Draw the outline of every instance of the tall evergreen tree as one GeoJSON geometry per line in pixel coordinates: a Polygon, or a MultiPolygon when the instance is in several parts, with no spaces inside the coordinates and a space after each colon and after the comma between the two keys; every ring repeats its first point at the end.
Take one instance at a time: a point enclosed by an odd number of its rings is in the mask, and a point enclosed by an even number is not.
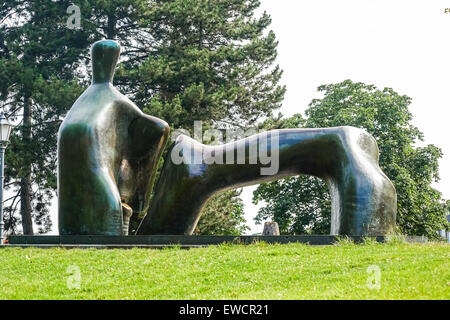
{"type": "MultiPolygon", "coordinates": [[[[149,56],[137,69],[135,61],[124,62],[121,76],[126,76],[130,86],[129,93],[145,112],[159,117],[165,120],[174,128],[181,128],[192,131],[194,121],[203,121],[204,128],[213,127],[236,127],[247,128],[256,124],[257,120],[264,116],[270,116],[273,110],[279,108],[286,89],[278,84],[283,72],[274,63],[277,55],[275,34],[267,29],[272,20],[265,11],[259,18],[255,14],[260,5],[259,0],[185,0],[163,1],[158,0],[151,3],[146,19],[141,24],[151,35],[152,41],[147,51],[149,56]]],[[[216,201],[223,201],[221,197],[216,197],[205,207],[204,212],[211,212],[212,208],[218,207],[216,201]]],[[[206,214],[200,221],[200,225],[205,224],[211,215],[206,214]]],[[[237,200],[230,199],[229,207],[233,207],[232,203],[237,200]]],[[[237,211],[231,214],[236,216],[241,214],[237,211]]]]}
{"type": "Polygon", "coordinates": [[[184,0],[164,1],[158,0],[151,3],[148,17],[141,24],[152,35],[152,40],[147,51],[149,56],[139,68],[129,70],[130,78],[133,84],[131,92],[136,100],[148,113],[161,117],[174,127],[190,129],[196,120],[201,120],[215,125],[250,126],[263,116],[269,116],[273,110],[279,108],[286,89],[278,84],[282,73],[279,67],[273,65],[277,54],[277,42],[272,31],[267,30],[271,22],[270,16],[264,12],[260,17],[254,16],[261,3],[257,0],[184,0]]]}
{"type": "Polygon", "coordinates": [[[6,0],[0,8],[0,14],[3,18],[0,23],[0,108],[13,121],[19,121],[19,125],[13,132],[11,145],[7,150],[6,174],[8,178],[7,184],[15,195],[6,211],[8,219],[6,226],[14,232],[18,219],[14,215],[19,203],[23,234],[33,234],[33,217],[41,232],[48,231],[51,226],[51,222],[48,217],[48,204],[56,185],[54,173],[56,167],[54,146],[56,142],[55,134],[59,125],[59,112],[79,94],[80,89],[77,83],[71,82],[73,72],[78,66],[76,62],[80,53],[86,46],[83,34],[71,31],[62,24],[68,4],[50,1],[22,1],[6,0]]]}
{"type": "Polygon", "coordinates": [[[66,25],[70,1],[35,1],[5,0],[0,9],[0,42],[0,106],[12,120],[20,120],[20,125],[15,129],[10,146],[7,151],[7,173],[9,187],[16,192],[7,207],[7,227],[16,233],[16,224],[21,220],[24,233],[32,234],[32,216],[41,227],[41,231],[47,231],[51,225],[48,216],[49,202],[56,187],[56,133],[62,119],[70,106],[89,81],[89,68],[85,67],[89,61],[88,48],[93,42],[106,38],[117,40],[122,44],[121,64],[114,83],[145,111],[168,121],[172,126],[189,128],[195,120],[203,120],[212,125],[250,126],[260,117],[270,115],[271,110],[278,108],[285,90],[277,84],[281,75],[280,68],[272,66],[276,55],[276,41],[273,33],[266,31],[271,19],[265,13],[260,17],[253,16],[260,3],[255,0],[193,0],[154,1],[148,0],[78,0],[77,4],[81,10],[81,30],[70,30],[66,25]],[[15,214],[20,207],[20,220],[15,214]]]}

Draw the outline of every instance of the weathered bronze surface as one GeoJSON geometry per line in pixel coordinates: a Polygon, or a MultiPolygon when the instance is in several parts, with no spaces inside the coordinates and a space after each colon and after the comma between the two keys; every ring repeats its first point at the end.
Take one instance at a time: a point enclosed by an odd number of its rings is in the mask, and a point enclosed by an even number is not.
{"type": "Polygon", "coordinates": [[[157,163],[169,133],[169,128],[167,123],[157,118],[146,115],[133,103],[114,88],[112,82],[120,51],[118,43],[105,39],[94,44],[91,51],[93,67],[93,83],[76,101],[60,127],[58,139],[58,190],[59,212],[59,231],[61,235],[127,235],[129,217],[132,211],[139,213],[147,211],[157,163]]]}
{"type": "Polygon", "coordinates": [[[364,131],[353,127],[341,127],[318,129],[290,129],[270,131],[220,146],[206,146],[186,136],[180,135],[168,152],[151,204],[150,200],[157,164],[168,137],[169,127],[163,120],[143,114],[131,101],[117,91],[112,84],[115,66],[119,57],[120,47],[116,42],[103,39],[92,46],[93,83],[77,100],[61,125],[58,138],[58,179],[59,229],[60,235],[127,235],[130,216],[136,213],[147,214],[136,233],[143,235],[189,235],[193,233],[205,204],[213,195],[225,190],[302,174],[317,176],[328,183],[332,201],[331,235],[368,235],[375,236],[389,234],[395,225],[396,207],[396,193],[392,184],[378,166],[378,148],[375,139],[364,131]],[[266,146],[272,162],[262,161],[260,151],[266,146]],[[268,168],[276,158],[277,164],[274,172],[267,174],[268,168]],[[200,161],[195,157],[202,154],[200,161]],[[229,157],[236,160],[230,163],[229,157]]]}
{"type": "Polygon", "coordinates": [[[186,160],[176,165],[168,152],[150,208],[139,229],[137,234],[192,234],[197,223],[202,209],[210,197],[225,190],[250,185],[301,174],[312,175],[323,179],[328,184],[332,202],[332,212],[331,235],[383,235],[389,233],[395,225],[396,207],[396,193],[392,184],[378,166],[378,149],[375,139],[363,130],[352,127],[336,127],[321,129],[290,129],[271,131],[267,136],[266,142],[269,152],[279,152],[279,172],[274,175],[261,175],[260,169],[264,166],[249,159],[250,150],[260,144],[258,140],[264,139],[262,133],[230,144],[215,146],[206,146],[186,136],[181,135],[170,149],[175,150],[186,160]],[[226,164],[226,150],[231,150],[235,154],[241,154],[245,149],[245,164],[226,164]],[[205,154],[214,155],[214,159],[223,158],[223,164],[215,163],[206,157],[201,164],[194,164],[194,154],[205,154]],[[278,135],[278,143],[272,144],[271,135],[278,135]]]}

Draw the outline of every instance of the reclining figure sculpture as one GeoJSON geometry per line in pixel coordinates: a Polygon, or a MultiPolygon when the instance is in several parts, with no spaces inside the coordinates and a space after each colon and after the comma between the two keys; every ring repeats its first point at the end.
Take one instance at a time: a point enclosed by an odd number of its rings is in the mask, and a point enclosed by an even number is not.
{"type": "Polygon", "coordinates": [[[172,156],[166,158],[150,209],[137,233],[142,234],[192,234],[200,217],[201,210],[211,196],[224,190],[236,188],[302,174],[312,175],[323,179],[328,185],[332,201],[331,226],[331,234],[362,235],[382,235],[390,232],[395,223],[396,195],[394,187],[378,166],[378,149],[375,139],[361,129],[350,127],[338,127],[321,129],[292,129],[276,130],[252,136],[229,144],[216,146],[206,146],[182,134],[171,148],[170,153],[175,150],[184,156],[183,163],[175,164],[172,156]],[[268,153],[277,154],[279,161],[277,173],[273,175],[260,175],[264,166],[250,157],[259,153],[251,152],[252,146],[267,146],[268,153]],[[231,154],[246,154],[241,164],[226,164],[227,150],[231,154]],[[195,153],[208,155],[201,164],[196,164],[193,158],[195,153]]]}
{"type": "Polygon", "coordinates": [[[202,208],[213,195],[225,190],[302,174],[317,176],[325,181],[329,188],[332,202],[331,235],[386,235],[394,229],[397,205],[395,188],[378,165],[378,149],[375,139],[363,130],[352,127],[339,127],[319,129],[295,129],[273,130],[223,145],[215,146],[206,146],[184,135],[179,136],[167,154],[151,203],[149,199],[152,189],[158,160],[167,141],[169,132],[168,125],[162,120],[145,115],[130,101],[115,90],[111,83],[119,52],[118,44],[107,39],[94,44],[92,50],[94,73],[92,86],[77,100],[60,128],[58,143],[59,230],[61,235],[70,234],[127,235],[128,226],[127,221],[132,211],[147,212],[136,234],[192,234],[200,217],[202,208]],[[262,172],[267,169],[257,158],[263,148],[278,161],[276,170],[268,175],[262,172]],[[234,159],[237,154],[238,161],[231,163],[226,159],[234,159]]]}

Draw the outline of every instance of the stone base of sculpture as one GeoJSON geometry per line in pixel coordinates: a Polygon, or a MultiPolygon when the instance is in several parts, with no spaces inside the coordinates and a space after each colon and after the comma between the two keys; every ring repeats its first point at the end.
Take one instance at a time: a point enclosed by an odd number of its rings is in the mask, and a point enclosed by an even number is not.
{"type": "MultiPolygon", "coordinates": [[[[58,247],[75,248],[79,247],[104,248],[160,248],[174,246],[179,246],[182,248],[189,248],[203,246],[218,245],[226,243],[231,244],[244,244],[249,245],[261,242],[272,244],[302,243],[312,245],[332,245],[341,239],[337,236],[325,235],[264,236],[195,236],[173,235],[124,236],[98,236],[94,235],[88,236],[84,235],[62,236],[10,236],[9,239],[10,246],[33,247],[58,247]]],[[[428,241],[426,237],[418,236],[406,236],[405,241],[413,243],[424,243],[428,241]]],[[[366,237],[360,236],[349,236],[348,239],[357,243],[365,241],[366,237]]],[[[375,241],[382,243],[388,241],[390,237],[384,236],[370,237],[375,241]]]]}

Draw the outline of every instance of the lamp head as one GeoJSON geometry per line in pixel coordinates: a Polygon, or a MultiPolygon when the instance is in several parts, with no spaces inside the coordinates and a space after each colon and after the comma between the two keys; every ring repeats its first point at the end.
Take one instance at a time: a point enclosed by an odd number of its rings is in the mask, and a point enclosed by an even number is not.
{"type": "Polygon", "coordinates": [[[2,146],[6,146],[6,145],[9,141],[9,139],[12,127],[13,127],[6,118],[3,114],[4,113],[0,112],[0,145],[2,146]]]}

